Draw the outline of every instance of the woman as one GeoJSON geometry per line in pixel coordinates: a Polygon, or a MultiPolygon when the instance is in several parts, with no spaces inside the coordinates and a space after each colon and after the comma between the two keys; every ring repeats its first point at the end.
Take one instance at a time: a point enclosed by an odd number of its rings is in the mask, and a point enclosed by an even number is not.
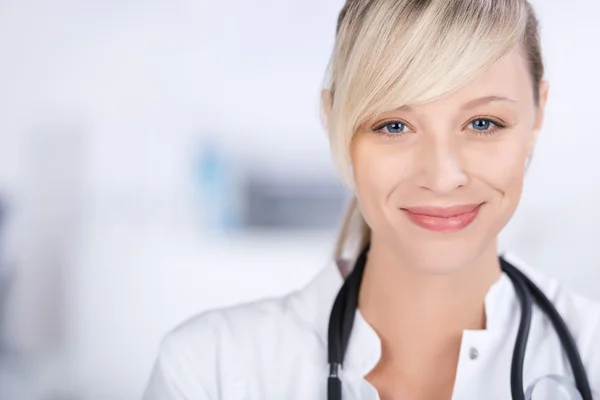
{"type": "Polygon", "coordinates": [[[600,393],[600,306],[566,291],[556,283],[511,258],[498,258],[497,236],[512,216],[521,197],[524,175],[542,125],[548,90],[544,75],[536,17],[527,0],[348,0],[340,14],[328,88],[323,91],[324,112],[334,156],[345,179],[355,195],[340,237],[336,260],[304,289],[285,297],[206,313],[183,324],[165,339],[144,399],[206,399],[339,399],[339,381],[343,399],[506,399],[532,396],[547,399],[590,398],[590,392],[600,393]],[[533,307],[530,329],[520,328],[527,311],[523,286],[513,281],[519,270],[529,276],[562,317],[580,355],[581,368],[577,383],[556,331],[540,305],[533,307]],[[518,362],[522,335],[524,330],[528,339],[522,368],[518,362]],[[342,314],[346,303],[346,323],[331,308],[338,296],[342,314]],[[339,339],[338,327],[346,332],[346,338],[339,339]]]}

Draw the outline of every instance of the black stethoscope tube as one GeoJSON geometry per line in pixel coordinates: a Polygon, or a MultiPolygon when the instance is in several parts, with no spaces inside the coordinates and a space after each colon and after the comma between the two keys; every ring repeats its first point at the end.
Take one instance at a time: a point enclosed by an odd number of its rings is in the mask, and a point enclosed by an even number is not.
{"type": "Polygon", "coordinates": [[[525,353],[530,329],[532,313],[532,302],[531,297],[527,293],[527,285],[517,278],[513,270],[508,270],[507,274],[513,282],[514,288],[521,305],[521,317],[516,339],[515,344],[512,361],[510,379],[511,377],[511,392],[513,400],[525,400],[523,377],[523,372],[525,353]]]}
{"type": "Polygon", "coordinates": [[[566,324],[552,303],[536,285],[524,274],[501,257],[502,270],[510,276],[509,271],[514,275],[513,281],[518,280],[524,282],[527,288],[526,290],[543,312],[550,320],[559,337],[561,344],[567,355],[577,387],[584,400],[592,400],[592,393],[584,366],[575,341],[571,333],[566,324]]]}

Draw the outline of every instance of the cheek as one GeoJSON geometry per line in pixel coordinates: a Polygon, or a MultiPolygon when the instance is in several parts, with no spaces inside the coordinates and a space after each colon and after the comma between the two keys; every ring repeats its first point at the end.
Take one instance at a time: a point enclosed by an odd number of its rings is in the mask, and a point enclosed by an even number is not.
{"type": "Polygon", "coordinates": [[[352,142],[351,149],[351,156],[357,195],[362,203],[383,202],[394,190],[400,184],[410,178],[411,168],[413,161],[412,153],[391,142],[387,143],[384,139],[368,137],[368,135],[364,134],[355,136],[352,142]]]}
{"type": "Polygon", "coordinates": [[[468,170],[472,176],[477,178],[485,182],[493,188],[505,194],[516,191],[520,192],[523,182],[527,152],[527,146],[525,141],[520,139],[526,135],[519,132],[513,132],[514,136],[502,141],[494,143],[487,143],[472,149],[466,160],[468,160],[468,170]]]}
{"type": "Polygon", "coordinates": [[[410,180],[411,166],[414,160],[411,152],[406,150],[391,141],[389,143],[378,137],[369,137],[365,138],[360,136],[355,139],[351,148],[351,157],[354,171],[355,193],[363,218],[372,229],[382,232],[387,232],[391,227],[388,222],[394,217],[388,215],[390,199],[398,187],[410,180]]]}

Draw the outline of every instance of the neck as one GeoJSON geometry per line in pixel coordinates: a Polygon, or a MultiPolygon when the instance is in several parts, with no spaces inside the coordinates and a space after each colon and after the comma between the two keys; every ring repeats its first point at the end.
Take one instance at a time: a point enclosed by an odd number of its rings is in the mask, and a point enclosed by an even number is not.
{"type": "Polygon", "coordinates": [[[485,297],[492,284],[499,279],[501,272],[495,243],[470,265],[466,265],[458,271],[445,275],[436,275],[422,271],[410,265],[405,265],[383,244],[374,240],[371,245],[365,270],[359,298],[360,310],[363,316],[378,334],[382,342],[382,362],[395,365],[401,369],[405,367],[413,370],[421,365],[421,370],[427,370],[425,363],[430,366],[440,362],[447,362],[455,368],[463,330],[484,329],[486,325],[485,310],[485,297]]]}

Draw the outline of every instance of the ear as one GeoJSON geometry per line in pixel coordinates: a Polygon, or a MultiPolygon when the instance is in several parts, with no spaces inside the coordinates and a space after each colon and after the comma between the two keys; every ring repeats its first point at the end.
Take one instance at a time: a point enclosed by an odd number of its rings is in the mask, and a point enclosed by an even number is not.
{"type": "Polygon", "coordinates": [[[332,108],[333,104],[333,99],[332,95],[331,90],[325,89],[321,93],[322,117],[322,122],[326,130],[330,129],[329,128],[329,122],[332,108]]]}
{"type": "Polygon", "coordinates": [[[529,145],[529,151],[528,156],[531,156],[537,140],[539,132],[541,129],[544,121],[545,113],[545,109],[548,97],[549,89],[549,83],[546,81],[541,81],[539,87],[539,100],[536,112],[533,128],[533,133],[529,145]]]}

